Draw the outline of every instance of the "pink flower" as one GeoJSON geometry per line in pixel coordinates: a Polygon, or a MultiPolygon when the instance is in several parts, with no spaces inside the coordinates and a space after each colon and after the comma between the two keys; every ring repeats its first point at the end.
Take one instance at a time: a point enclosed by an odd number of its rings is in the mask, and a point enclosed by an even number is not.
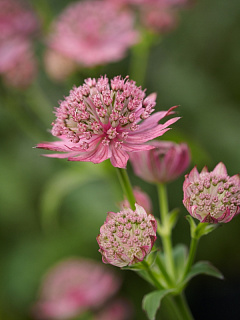
{"type": "MultiPolygon", "coordinates": [[[[152,205],[150,197],[138,187],[134,187],[133,190],[134,195],[137,203],[144,208],[148,215],[152,213],[152,205]]],[[[124,208],[130,208],[130,207],[129,203],[127,199],[123,199],[125,200],[120,203],[120,207],[123,211],[124,208]]]]}
{"type": "Polygon", "coordinates": [[[119,267],[122,267],[134,264],[143,260],[146,255],[150,253],[156,238],[157,223],[154,217],[146,212],[143,207],[142,207],[135,203],[136,208],[135,212],[129,208],[127,208],[117,213],[109,212],[106,220],[104,224],[100,229],[100,235],[96,238],[100,248],[99,251],[102,255],[102,261],[119,267]]]}
{"type": "Polygon", "coordinates": [[[168,141],[153,141],[148,144],[155,147],[155,149],[133,153],[130,156],[130,160],[134,170],[135,174],[144,180],[153,183],[163,183],[171,181],[177,178],[186,170],[189,165],[190,161],[190,152],[188,147],[185,143],[178,144],[168,141]]]}
{"type": "Polygon", "coordinates": [[[39,300],[34,307],[33,312],[37,319],[68,319],[76,316],[91,308],[96,308],[100,306],[118,290],[120,285],[120,281],[112,272],[102,265],[90,260],[82,259],[69,259],[60,263],[50,270],[43,280],[43,284],[41,290],[39,300]]]}
{"type": "Polygon", "coordinates": [[[128,301],[124,299],[118,298],[113,301],[106,306],[99,312],[98,312],[94,318],[94,320],[128,320],[132,319],[133,312],[132,307],[128,301]]]}
{"type": "Polygon", "coordinates": [[[23,1],[13,0],[0,0],[0,40],[5,39],[7,40],[11,37],[19,36],[26,37],[35,33],[39,26],[39,22],[34,12],[25,5],[23,5],[23,1]]]}
{"type": "Polygon", "coordinates": [[[23,1],[4,0],[0,0],[0,73],[2,74],[4,82],[9,86],[20,88],[24,88],[32,82],[36,74],[37,66],[34,55],[31,40],[32,37],[39,27],[39,22],[33,11],[23,5],[23,1]]]}
{"type": "Polygon", "coordinates": [[[102,1],[79,1],[69,5],[63,12],[54,24],[48,42],[51,49],[55,50],[83,66],[88,67],[104,64],[122,59],[128,48],[135,44],[138,40],[138,33],[134,28],[134,17],[130,12],[119,10],[116,6],[111,3],[102,1]]]}
{"type": "Polygon", "coordinates": [[[218,223],[221,222],[229,222],[240,210],[240,178],[238,174],[231,177],[228,177],[226,167],[221,161],[212,172],[208,172],[207,167],[204,167],[200,174],[195,166],[190,173],[185,176],[185,180],[183,185],[184,197],[183,204],[191,215],[202,222],[218,223]]]}
{"type": "Polygon", "coordinates": [[[155,147],[144,143],[148,141],[162,135],[170,128],[167,127],[175,122],[180,118],[173,118],[162,124],[157,123],[166,116],[172,114],[174,107],[166,111],[157,112],[151,115],[154,110],[156,95],[152,94],[145,98],[145,92],[132,81],[127,78],[123,79],[119,76],[112,79],[110,85],[107,76],[96,79],[87,79],[84,84],[70,91],[70,95],[61,102],[59,107],[56,111],[57,118],[53,124],[52,134],[60,138],[60,141],[45,143],[41,143],[36,147],[50,150],[64,152],[64,154],[52,154],[46,156],[61,158],[67,158],[71,161],[90,161],[94,163],[99,163],[110,158],[112,165],[116,167],[125,168],[131,152],[151,149],[155,147]]]}

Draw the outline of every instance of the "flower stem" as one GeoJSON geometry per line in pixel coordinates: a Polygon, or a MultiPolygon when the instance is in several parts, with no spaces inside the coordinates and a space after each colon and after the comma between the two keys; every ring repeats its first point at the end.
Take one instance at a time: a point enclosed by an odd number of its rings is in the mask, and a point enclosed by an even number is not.
{"type": "Polygon", "coordinates": [[[198,239],[193,237],[191,240],[191,242],[188,258],[185,268],[183,276],[183,280],[184,279],[186,275],[187,275],[190,270],[194,260],[196,253],[198,243],[198,239]]]}
{"type": "Polygon", "coordinates": [[[142,266],[143,264],[145,268],[148,273],[148,274],[156,288],[161,290],[162,288],[163,290],[163,287],[159,282],[157,278],[156,278],[148,264],[144,259],[141,263],[142,263],[142,266]]]}
{"type": "Polygon", "coordinates": [[[116,168],[117,170],[118,177],[124,193],[127,198],[128,201],[132,210],[135,210],[135,202],[136,204],[135,196],[134,196],[132,187],[128,176],[127,171],[126,169],[118,168],[116,168]]]}
{"type": "Polygon", "coordinates": [[[166,270],[164,264],[163,264],[160,256],[158,254],[156,261],[157,264],[159,269],[161,272],[168,286],[170,287],[174,286],[173,285],[172,279],[169,276],[169,275],[166,270]]]}
{"type": "Polygon", "coordinates": [[[181,313],[184,320],[192,320],[194,319],[188,306],[184,295],[182,292],[181,294],[174,297],[174,300],[178,308],[181,313]]]}
{"type": "Polygon", "coordinates": [[[170,277],[174,279],[175,275],[175,270],[173,256],[172,250],[171,231],[171,226],[169,225],[168,216],[168,203],[167,190],[165,185],[163,184],[159,184],[157,185],[158,189],[159,202],[161,223],[160,222],[161,235],[166,262],[166,266],[169,273],[170,277]]]}

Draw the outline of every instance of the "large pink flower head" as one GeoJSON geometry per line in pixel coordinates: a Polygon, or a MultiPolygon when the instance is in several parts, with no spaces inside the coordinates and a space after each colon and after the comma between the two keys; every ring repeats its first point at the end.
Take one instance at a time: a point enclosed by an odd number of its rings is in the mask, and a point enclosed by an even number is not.
{"type": "Polygon", "coordinates": [[[99,251],[102,255],[102,259],[104,263],[108,263],[120,267],[122,267],[134,264],[143,260],[146,255],[150,253],[156,238],[157,223],[155,219],[152,215],[148,215],[144,209],[144,208],[136,204],[136,210],[134,211],[129,208],[127,208],[117,213],[109,212],[106,220],[104,224],[100,229],[100,234],[97,238],[98,243],[100,248],[99,251]]]}
{"type": "Polygon", "coordinates": [[[179,144],[169,141],[153,141],[148,144],[155,147],[155,149],[133,153],[130,156],[130,160],[134,170],[135,174],[144,180],[151,183],[163,183],[168,182],[174,180],[180,176],[186,170],[189,165],[190,161],[190,152],[188,146],[184,143],[179,144]]]}
{"type": "Polygon", "coordinates": [[[120,284],[119,278],[110,270],[104,266],[96,262],[85,259],[70,259],[64,261],[52,268],[44,278],[40,294],[39,300],[34,307],[33,312],[37,319],[68,319],[76,316],[87,310],[101,306],[109,298],[114,295],[119,288],[120,284]]]}
{"type": "Polygon", "coordinates": [[[138,34],[134,27],[134,15],[129,12],[120,10],[113,4],[108,2],[95,0],[89,1],[84,0],[73,3],[68,6],[53,25],[52,32],[49,37],[49,46],[53,49],[59,52],[83,66],[88,67],[104,64],[122,59],[129,47],[135,44],[138,40],[138,34]]]}
{"type": "Polygon", "coordinates": [[[240,178],[238,174],[231,177],[228,176],[226,168],[224,164],[220,162],[212,172],[208,172],[207,167],[204,167],[200,174],[195,166],[189,174],[185,176],[185,180],[183,185],[184,197],[183,204],[191,215],[202,222],[218,223],[221,222],[229,222],[240,210],[240,178]]]}
{"type": "Polygon", "coordinates": [[[67,158],[72,161],[90,161],[94,163],[99,163],[110,158],[112,165],[116,167],[125,168],[129,157],[129,152],[151,149],[155,147],[144,143],[148,141],[162,135],[169,129],[168,126],[177,121],[179,118],[173,118],[162,124],[157,123],[166,116],[172,114],[173,107],[167,111],[157,112],[152,115],[155,105],[156,94],[145,97],[145,92],[132,81],[127,78],[123,79],[119,76],[115,77],[110,82],[106,76],[98,79],[89,79],[85,80],[85,84],[70,91],[70,95],[61,102],[59,107],[56,111],[56,119],[53,124],[52,134],[60,138],[60,141],[47,143],[41,143],[36,147],[57,151],[66,152],[63,154],[52,154],[46,156],[61,158],[67,158]]]}

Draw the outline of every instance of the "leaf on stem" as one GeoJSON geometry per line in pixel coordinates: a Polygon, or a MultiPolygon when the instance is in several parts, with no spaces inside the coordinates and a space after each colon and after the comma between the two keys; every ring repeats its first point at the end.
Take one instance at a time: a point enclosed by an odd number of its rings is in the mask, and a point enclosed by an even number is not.
{"type": "Polygon", "coordinates": [[[219,279],[223,280],[224,278],[223,274],[215,267],[209,262],[207,261],[200,261],[195,264],[194,264],[189,272],[183,282],[185,284],[191,280],[194,277],[198,275],[203,274],[215,277],[219,279]]]}
{"type": "Polygon", "coordinates": [[[193,218],[189,215],[185,217],[186,218],[190,225],[191,237],[196,239],[200,239],[203,236],[208,234],[214,230],[218,227],[220,226],[217,224],[205,223],[207,222],[202,223],[200,222],[197,226],[193,218]]]}
{"type": "Polygon", "coordinates": [[[145,312],[146,310],[147,315],[149,320],[155,320],[155,318],[157,311],[160,307],[162,299],[173,290],[169,289],[164,289],[162,290],[157,290],[150,293],[144,296],[142,303],[142,307],[145,312]]]}
{"type": "Polygon", "coordinates": [[[184,267],[186,263],[187,257],[187,251],[188,251],[186,246],[182,244],[178,244],[180,245],[175,246],[173,250],[173,256],[175,265],[176,279],[181,279],[181,278],[183,275],[184,267]]]}

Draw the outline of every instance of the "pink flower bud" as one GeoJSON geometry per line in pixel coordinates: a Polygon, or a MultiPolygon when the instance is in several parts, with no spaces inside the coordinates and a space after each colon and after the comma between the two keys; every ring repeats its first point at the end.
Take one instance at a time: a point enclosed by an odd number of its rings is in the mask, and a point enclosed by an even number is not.
{"type": "Polygon", "coordinates": [[[127,208],[117,213],[109,212],[106,220],[104,224],[100,229],[100,234],[97,238],[98,243],[100,248],[99,251],[102,255],[102,261],[119,267],[122,267],[134,264],[143,260],[146,255],[150,253],[156,238],[157,223],[155,219],[152,215],[148,215],[144,209],[144,208],[136,204],[136,211],[127,208]]]}
{"type": "Polygon", "coordinates": [[[231,177],[228,177],[226,167],[221,161],[214,169],[212,172],[208,172],[207,167],[204,167],[200,174],[195,166],[188,175],[185,176],[185,180],[183,185],[184,197],[183,204],[191,215],[202,222],[218,223],[222,222],[225,223],[230,221],[240,210],[240,178],[238,174],[231,177]]]}
{"type": "MultiPolygon", "coordinates": [[[[152,212],[152,205],[151,200],[147,193],[143,192],[139,187],[135,187],[134,186],[133,191],[136,201],[136,203],[143,207],[147,213],[147,214],[151,214],[152,212]]],[[[120,204],[120,208],[122,209],[126,208],[130,208],[130,206],[128,200],[125,198],[120,204]]]]}
{"type": "Polygon", "coordinates": [[[33,309],[33,313],[36,319],[54,319],[59,320],[72,318],[92,308],[98,308],[119,289],[120,282],[113,272],[104,266],[94,261],[83,259],[69,259],[58,264],[50,270],[43,280],[42,288],[41,288],[39,300],[35,305],[33,309]]]}
{"type": "Polygon", "coordinates": [[[144,180],[151,183],[163,183],[171,181],[179,177],[186,169],[189,165],[190,161],[190,152],[188,147],[185,143],[178,144],[168,141],[153,141],[148,144],[156,148],[147,151],[143,151],[139,152],[131,153],[130,158],[131,163],[133,167],[135,174],[144,180]]]}

